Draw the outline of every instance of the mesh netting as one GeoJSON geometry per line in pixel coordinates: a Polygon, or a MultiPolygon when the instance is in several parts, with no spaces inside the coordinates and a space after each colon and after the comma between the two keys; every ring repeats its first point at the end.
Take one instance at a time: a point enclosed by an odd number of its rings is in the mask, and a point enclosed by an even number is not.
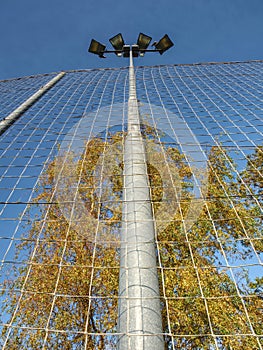
{"type": "MultiPolygon", "coordinates": [[[[124,142],[127,134],[127,104],[129,96],[129,70],[123,69],[70,71],[22,114],[20,118],[1,135],[0,186],[1,332],[1,344],[4,349],[110,349],[116,348],[120,334],[118,325],[119,285],[123,193],[124,142]]],[[[184,65],[136,68],[136,81],[142,134],[144,139],[152,209],[154,215],[156,264],[158,275],[164,340],[167,349],[262,349],[262,291],[263,146],[262,61],[227,64],[184,65]]],[[[9,114],[55,75],[54,74],[0,82],[1,120],[9,114]]]]}

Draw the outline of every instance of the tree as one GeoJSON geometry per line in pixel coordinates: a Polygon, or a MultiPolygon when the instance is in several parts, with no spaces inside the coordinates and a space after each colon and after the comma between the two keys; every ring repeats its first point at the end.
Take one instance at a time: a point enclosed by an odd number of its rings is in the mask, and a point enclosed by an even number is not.
{"type": "MultiPolygon", "coordinates": [[[[262,236],[262,226],[258,221],[254,211],[259,209],[257,205],[248,205],[246,193],[240,192],[242,185],[237,181],[234,162],[221,147],[211,147],[209,158],[209,175],[206,202],[198,220],[189,232],[185,234],[180,217],[176,218],[172,224],[160,234],[159,241],[166,243],[161,244],[161,255],[163,264],[166,268],[164,279],[166,294],[169,305],[169,315],[163,316],[166,321],[170,315],[170,328],[172,333],[178,335],[173,347],[180,349],[213,349],[214,339],[204,334],[211,334],[211,326],[214,333],[218,335],[218,347],[225,349],[259,349],[258,341],[252,336],[242,336],[251,333],[250,324],[254,327],[256,334],[260,335],[263,331],[258,321],[262,316],[262,298],[255,291],[255,285],[249,281],[243,290],[235,282],[238,277],[231,278],[225,259],[232,260],[241,264],[256,251],[262,253],[262,245],[254,238],[262,236]],[[186,333],[190,337],[183,337],[186,333]]],[[[239,278],[249,280],[245,270],[241,274],[239,278]]],[[[262,279],[256,278],[256,286],[262,279]]],[[[249,173],[249,164],[245,174],[249,173]]]]}
{"type": "MultiPolygon", "coordinates": [[[[101,177],[100,171],[106,170],[100,164],[101,157],[111,146],[120,147],[123,134],[115,133],[106,142],[98,137],[89,142],[81,159],[76,160],[73,153],[66,157],[58,157],[50,163],[42,179],[35,202],[38,207],[37,213],[34,205],[28,210],[35,213],[36,217],[23,242],[17,246],[17,254],[26,253],[26,264],[19,268],[13,267],[16,278],[5,282],[7,292],[4,312],[10,315],[14,327],[7,343],[10,349],[32,349],[41,348],[45,342],[47,349],[110,349],[117,343],[114,334],[117,330],[118,280],[119,276],[118,237],[121,225],[122,171],[121,152],[108,153],[110,174],[101,177]],[[78,217],[72,218],[75,197],[66,198],[72,185],[72,172],[78,180],[78,194],[89,216],[83,216],[81,210],[78,217]],[[63,168],[64,181],[58,196],[57,181],[59,168],[63,168]],[[96,227],[97,217],[103,224],[96,227]],[[104,186],[98,186],[97,177],[104,186]],[[66,207],[61,210],[62,201],[66,207]],[[60,203],[56,202],[56,198],[60,198],[60,203]]],[[[165,147],[166,161],[177,168],[181,181],[180,207],[169,224],[158,233],[158,249],[161,266],[160,273],[160,289],[162,298],[164,331],[174,336],[173,347],[180,349],[215,349],[215,342],[211,334],[217,334],[217,345],[223,349],[258,349],[257,339],[251,335],[250,323],[258,335],[263,332],[259,323],[261,298],[256,294],[260,278],[248,282],[242,291],[227,266],[226,258],[242,262],[249,255],[259,252],[262,247],[256,238],[262,234],[262,225],[257,215],[259,208],[258,203],[248,203],[247,191],[253,191],[257,188],[259,200],[261,187],[256,176],[252,177],[251,166],[258,167],[262,153],[256,150],[242,175],[243,181],[239,181],[235,172],[235,164],[222,147],[212,147],[209,155],[208,184],[205,202],[198,219],[189,231],[185,229],[184,222],[193,199],[193,174],[183,154],[177,148],[165,147]]],[[[157,168],[148,163],[148,170],[154,209],[156,213],[162,199],[162,179],[157,168]]],[[[158,143],[151,128],[145,127],[144,136],[152,144],[158,143]]],[[[172,348],[172,340],[167,336],[167,348],[172,348]]],[[[240,276],[242,280],[250,278],[242,272],[240,276]]],[[[4,338],[8,333],[8,326],[3,331],[4,338]]]]}
{"type": "MultiPolygon", "coordinates": [[[[65,214],[72,209],[73,203],[66,203],[62,209],[61,197],[54,189],[57,183],[57,172],[66,160],[62,157],[56,159],[49,164],[46,172],[42,179],[35,203],[39,208],[34,221],[29,223],[30,228],[23,242],[17,246],[17,254],[26,254],[25,265],[18,268],[14,265],[16,280],[4,282],[8,292],[7,302],[4,306],[4,312],[11,314],[12,322],[18,327],[13,329],[12,335],[9,339],[8,348],[15,349],[32,349],[41,348],[45,339],[47,349],[78,349],[84,346],[88,349],[103,349],[113,343],[113,337],[105,337],[99,334],[116,331],[118,283],[118,252],[114,243],[117,238],[112,235],[110,244],[104,240],[103,232],[98,232],[101,243],[95,242],[94,235],[96,228],[92,220],[83,222],[88,231],[79,235],[77,222],[69,221],[65,214]],[[84,330],[90,334],[86,338],[83,334],[84,330]],[[40,330],[48,326],[48,332],[40,330]],[[14,291],[21,291],[22,297],[14,291]],[[56,200],[60,196],[60,203],[56,200]],[[18,304],[20,309],[15,310],[18,304]],[[41,203],[54,203],[50,205],[41,203]]],[[[99,139],[94,139],[87,145],[85,153],[76,163],[72,154],[68,154],[63,174],[65,181],[59,191],[70,193],[72,166],[81,177],[79,185],[79,192],[87,209],[94,221],[99,214],[100,219],[104,221],[103,231],[109,228],[113,231],[118,231],[120,224],[120,212],[111,210],[109,203],[100,203],[96,179],[93,175],[93,171],[106,145],[99,139]]],[[[119,177],[112,174],[111,181],[116,195],[120,188],[119,177]]],[[[29,209],[29,217],[37,211],[34,204],[29,209]]],[[[109,143],[117,143],[120,137],[116,134],[109,143]]],[[[107,183],[104,190],[108,191],[107,183]]],[[[6,335],[7,329],[2,334],[6,335]]]]}
{"type": "Polygon", "coordinates": [[[243,176],[244,182],[254,190],[255,195],[257,195],[260,200],[263,200],[263,146],[257,146],[254,153],[249,156],[248,157],[248,161],[246,169],[243,173],[243,176]]]}

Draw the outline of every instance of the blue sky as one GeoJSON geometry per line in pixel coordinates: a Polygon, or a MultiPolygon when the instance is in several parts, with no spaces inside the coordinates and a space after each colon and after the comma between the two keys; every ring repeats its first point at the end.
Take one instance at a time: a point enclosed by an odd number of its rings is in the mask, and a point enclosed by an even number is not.
{"type": "Polygon", "coordinates": [[[167,32],[176,45],[162,56],[148,53],[144,58],[138,58],[136,64],[143,65],[186,63],[217,61],[234,61],[263,58],[263,0],[257,0],[115,0],[47,0],[43,1],[35,0],[0,0],[0,29],[1,37],[0,60],[0,80],[8,78],[72,69],[126,66],[129,62],[110,54],[107,59],[101,59],[86,52],[92,37],[110,46],[107,39],[121,31],[127,43],[135,43],[139,32],[142,31],[157,40],[167,32]]]}

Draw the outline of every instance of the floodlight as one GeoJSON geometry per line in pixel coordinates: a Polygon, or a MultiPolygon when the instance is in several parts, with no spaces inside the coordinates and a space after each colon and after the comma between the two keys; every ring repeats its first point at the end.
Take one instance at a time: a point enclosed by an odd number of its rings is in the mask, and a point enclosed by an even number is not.
{"type": "Polygon", "coordinates": [[[163,38],[160,39],[158,43],[152,44],[155,46],[156,50],[158,50],[160,54],[162,54],[174,45],[173,43],[167,34],[165,34],[163,38]]]}
{"type": "Polygon", "coordinates": [[[139,46],[137,45],[132,45],[132,53],[133,57],[138,57],[139,53],[139,46]]]}
{"type": "Polygon", "coordinates": [[[130,56],[130,45],[124,45],[122,49],[123,53],[123,57],[127,57],[126,58],[130,56]]]}
{"type": "Polygon", "coordinates": [[[158,52],[162,54],[174,45],[173,43],[166,33],[158,42],[154,42],[151,46],[155,46],[155,49],[149,49],[148,47],[152,39],[151,37],[147,35],[140,32],[136,44],[132,45],[126,45],[123,38],[121,33],[118,34],[109,39],[110,42],[114,49],[115,50],[107,50],[106,46],[93,39],[92,40],[88,51],[92,53],[96,54],[100,57],[104,57],[104,53],[114,53],[118,56],[127,58],[130,57],[130,51],[133,57],[144,56],[145,52],[158,52]]]}
{"type": "Polygon", "coordinates": [[[93,39],[92,38],[88,51],[94,54],[99,55],[99,57],[104,58],[103,54],[106,48],[106,46],[93,39]]]}
{"type": "Polygon", "coordinates": [[[142,33],[140,33],[137,40],[137,45],[138,45],[140,50],[146,50],[148,47],[152,39],[151,37],[142,33]]]}
{"type": "MultiPolygon", "coordinates": [[[[124,45],[124,41],[121,33],[120,33],[116,35],[110,39],[109,40],[111,44],[116,51],[122,51],[124,45]]],[[[117,54],[118,56],[118,52],[114,52],[117,54]]]]}

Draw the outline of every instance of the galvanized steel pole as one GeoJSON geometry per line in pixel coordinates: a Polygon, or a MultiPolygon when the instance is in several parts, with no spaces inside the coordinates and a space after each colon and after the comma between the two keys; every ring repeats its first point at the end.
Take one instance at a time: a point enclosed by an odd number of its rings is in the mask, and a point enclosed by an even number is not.
{"type": "Polygon", "coordinates": [[[123,201],[123,210],[120,267],[119,294],[119,329],[118,350],[124,350],[128,349],[135,350],[163,350],[164,346],[158,277],[156,263],[155,235],[153,215],[152,211],[145,148],[143,138],[140,129],[140,123],[133,62],[132,51],[130,49],[129,86],[128,117],[128,134],[125,140],[124,149],[124,178],[123,201]]]}

